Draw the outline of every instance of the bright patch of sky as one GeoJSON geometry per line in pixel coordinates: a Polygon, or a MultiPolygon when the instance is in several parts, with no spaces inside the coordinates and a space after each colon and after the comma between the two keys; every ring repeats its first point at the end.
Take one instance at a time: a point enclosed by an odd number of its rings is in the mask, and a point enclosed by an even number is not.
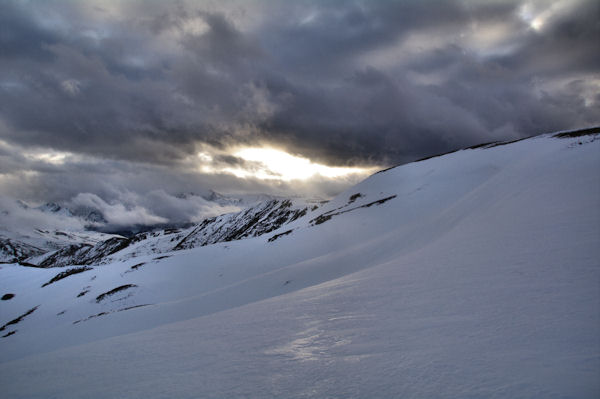
{"type": "Polygon", "coordinates": [[[232,155],[246,162],[240,165],[220,167],[215,166],[212,155],[202,152],[197,155],[203,165],[200,169],[206,173],[227,173],[243,179],[252,178],[263,180],[279,180],[283,181],[306,180],[317,177],[332,179],[354,175],[367,175],[374,172],[379,168],[349,167],[334,167],[316,163],[307,158],[290,154],[282,150],[271,148],[248,147],[235,150],[232,155]]]}

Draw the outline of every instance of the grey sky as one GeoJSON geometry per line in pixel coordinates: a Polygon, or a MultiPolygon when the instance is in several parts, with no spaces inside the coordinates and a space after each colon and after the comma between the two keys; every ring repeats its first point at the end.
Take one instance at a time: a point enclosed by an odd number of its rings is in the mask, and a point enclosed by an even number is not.
{"type": "Polygon", "coordinates": [[[387,166],[486,141],[517,138],[550,131],[600,124],[600,5],[596,0],[518,1],[172,1],[3,1],[0,14],[0,189],[3,195],[36,201],[73,199],[80,194],[93,194],[110,203],[121,199],[128,192],[140,197],[160,189],[170,195],[188,191],[261,192],[333,195],[361,176],[336,180],[317,178],[299,182],[236,177],[226,171],[228,166],[251,169],[253,165],[233,155],[232,148],[271,146],[328,166],[387,166]]]}

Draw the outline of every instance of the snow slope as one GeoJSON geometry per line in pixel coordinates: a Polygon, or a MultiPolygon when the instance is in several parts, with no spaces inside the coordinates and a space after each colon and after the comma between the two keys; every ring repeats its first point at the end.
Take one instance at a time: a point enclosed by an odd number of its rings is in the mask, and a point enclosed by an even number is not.
{"type": "Polygon", "coordinates": [[[0,270],[0,294],[13,293],[14,298],[0,302],[0,325],[15,320],[5,326],[0,339],[0,385],[3,397],[129,397],[227,398],[236,397],[355,397],[599,397],[600,389],[600,140],[597,135],[559,138],[546,135],[510,144],[472,149],[402,166],[374,175],[319,209],[263,236],[157,255],[150,255],[90,268],[48,284],[64,268],[40,269],[4,264],[0,270]]]}

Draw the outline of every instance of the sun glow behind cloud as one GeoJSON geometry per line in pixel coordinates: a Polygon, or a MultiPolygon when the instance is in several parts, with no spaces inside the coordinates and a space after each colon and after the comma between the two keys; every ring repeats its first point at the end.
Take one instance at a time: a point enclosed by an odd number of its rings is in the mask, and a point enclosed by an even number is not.
{"type": "Polygon", "coordinates": [[[27,151],[22,154],[28,159],[49,164],[56,165],[63,165],[69,159],[75,158],[75,155],[69,152],[59,151],[33,151],[27,152],[27,151]]]}
{"type": "MultiPolygon", "coordinates": [[[[352,175],[366,175],[374,172],[377,168],[343,167],[332,167],[312,162],[311,160],[290,154],[284,151],[272,148],[266,148],[250,147],[235,150],[232,155],[245,161],[244,165],[236,166],[230,166],[222,168],[221,172],[232,174],[240,178],[256,178],[262,180],[279,180],[283,181],[302,180],[307,180],[316,177],[321,177],[333,179],[337,178],[341,178],[352,175]]],[[[200,153],[198,157],[206,161],[207,157],[200,153]]]]}
{"type": "Polygon", "coordinates": [[[581,1],[565,0],[557,0],[552,2],[544,0],[539,1],[530,1],[523,4],[520,8],[519,15],[534,31],[539,32],[543,29],[547,22],[557,15],[563,14],[578,6],[581,1]]]}

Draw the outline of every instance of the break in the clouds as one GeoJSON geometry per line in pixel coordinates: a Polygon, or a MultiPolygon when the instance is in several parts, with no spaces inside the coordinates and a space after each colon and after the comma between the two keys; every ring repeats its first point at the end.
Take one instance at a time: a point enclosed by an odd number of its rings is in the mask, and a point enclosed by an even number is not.
{"type": "Polygon", "coordinates": [[[2,1],[0,16],[0,189],[3,195],[37,201],[95,198],[119,214],[115,206],[125,197],[138,199],[126,209],[131,217],[169,219],[184,205],[165,200],[163,213],[151,212],[142,203],[149,193],[168,193],[170,199],[180,192],[260,192],[330,196],[378,168],[486,141],[517,138],[550,131],[600,124],[600,5],[596,0],[350,1],[51,1],[2,1]],[[290,159],[309,174],[292,174],[275,159],[290,159]],[[245,156],[249,149],[270,149],[261,158],[245,156]]]}

